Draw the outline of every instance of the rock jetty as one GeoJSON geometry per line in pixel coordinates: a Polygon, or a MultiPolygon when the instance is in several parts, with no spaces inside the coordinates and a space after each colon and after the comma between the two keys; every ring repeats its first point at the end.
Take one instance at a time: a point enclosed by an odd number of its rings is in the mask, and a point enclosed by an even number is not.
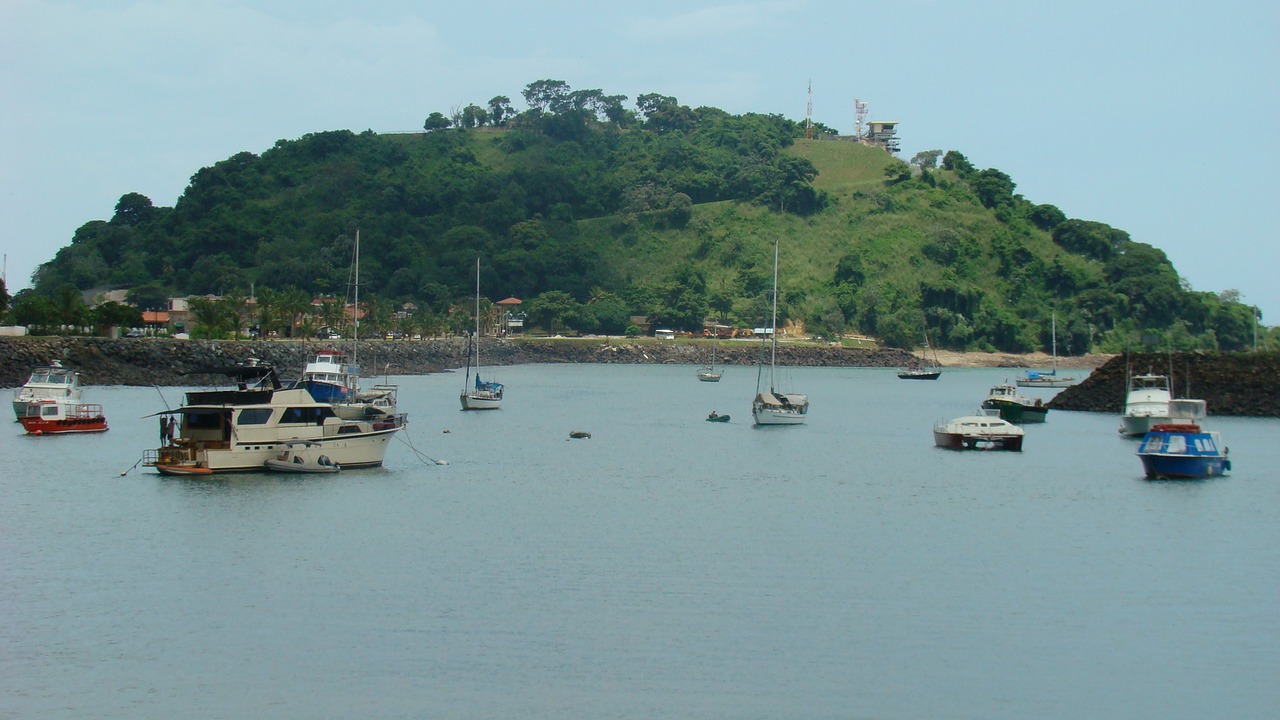
{"type": "MultiPolygon", "coordinates": [[[[183,386],[217,384],[199,371],[229,366],[253,358],[274,365],[283,377],[296,377],[318,350],[335,348],[334,342],[277,340],[263,341],[226,341],[77,337],[0,337],[0,387],[18,387],[26,381],[32,367],[57,359],[81,373],[86,385],[183,386]]],[[[484,360],[489,366],[540,363],[705,364],[710,345],[698,343],[638,341],[623,339],[549,339],[519,338],[485,342],[484,360]]],[[[462,367],[466,364],[467,342],[465,338],[361,342],[358,359],[366,376],[427,374],[462,367]]],[[[790,366],[904,367],[913,357],[899,349],[852,349],[822,346],[783,345],[778,346],[778,362],[790,366]]],[[[721,342],[716,349],[718,365],[753,365],[759,356],[758,342],[721,342]]]]}
{"type": "Polygon", "coordinates": [[[1171,376],[1171,387],[1176,397],[1200,398],[1206,401],[1209,414],[1224,416],[1280,417],[1280,352],[1262,352],[1258,353],[1142,353],[1116,356],[1097,369],[1085,380],[1060,392],[1048,403],[1051,409],[1120,413],[1123,409],[1129,374],[1151,373],[1171,376]]]}

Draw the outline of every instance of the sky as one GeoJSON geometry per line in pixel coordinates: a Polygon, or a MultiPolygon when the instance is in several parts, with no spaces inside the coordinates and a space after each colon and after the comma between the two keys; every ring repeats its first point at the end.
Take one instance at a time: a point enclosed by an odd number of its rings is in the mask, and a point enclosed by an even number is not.
{"type": "Polygon", "coordinates": [[[897,120],[903,160],[923,150],[960,151],[976,166],[1008,173],[1027,200],[1056,205],[1069,217],[1106,223],[1164,251],[1193,290],[1219,293],[1230,289],[1261,310],[1265,325],[1280,325],[1280,250],[1271,216],[1280,200],[1280,4],[1273,0],[947,1],[765,0],[757,2],[507,2],[271,0],[0,0],[0,243],[10,293],[30,285],[30,276],[89,221],[110,219],[121,195],[137,191],[161,206],[173,206],[196,171],[243,151],[262,153],[279,140],[332,130],[420,131],[427,115],[506,95],[520,111],[524,86],[542,78],[634,98],[647,92],[676,97],[683,104],[804,119],[810,82],[814,119],[847,134],[853,130],[855,98],[868,103],[870,120],[897,120]]]}

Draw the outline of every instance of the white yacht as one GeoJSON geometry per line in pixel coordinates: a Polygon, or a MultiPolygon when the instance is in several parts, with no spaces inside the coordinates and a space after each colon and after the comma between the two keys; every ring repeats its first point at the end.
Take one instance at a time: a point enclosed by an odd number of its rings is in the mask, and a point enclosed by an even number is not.
{"type": "Polygon", "coordinates": [[[371,421],[341,419],[331,404],[317,401],[305,389],[283,389],[272,366],[251,363],[217,371],[238,379],[238,389],[187,392],[185,405],[156,414],[176,417],[179,422],[176,436],[162,447],[144,453],[144,464],[166,475],[207,475],[216,473],[264,470],[268,460],[276,459],[293,444],[306,443],[343,468],[380,466],[392,436],[405,425],[404,415],[371,421]]]}

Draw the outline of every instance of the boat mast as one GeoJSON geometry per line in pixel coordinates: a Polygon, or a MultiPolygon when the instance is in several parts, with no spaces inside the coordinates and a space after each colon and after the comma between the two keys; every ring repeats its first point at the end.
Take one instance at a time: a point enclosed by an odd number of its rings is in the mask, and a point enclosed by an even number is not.
{"type": "Polygon", "coordinates": [[[480,327],[479,302],[480,264],[480,258],[477,256],[476,267],[476,281],[475,304],[475,348],[476,358],[477,380],[479,377],[480,358],[479,337],[480,327]]]}
{"type": "Polygon", "coordinates": [[[776,357],[777,318],[778,254],[778,240],[775,239],[775,249],[773,283],[772,314],[772,331],[771,354],[770,381],[770,392],[774,393],[775,383],[776,357]]]}
{"type": "Polygon", "coordinates": [[[1056,311],[1051,314],[1051,341],[1052,357],[1053,373],[1056,377],[1056,311]]]}
{"type": "Polygon", "coordinates": [[[357,229],[355,234],[354,249],[354,258],[353,265],[354,269],[353,312],[353,343],[352,358],[351,365],[358,366],[359,308],[359,229],[357,229]]]}

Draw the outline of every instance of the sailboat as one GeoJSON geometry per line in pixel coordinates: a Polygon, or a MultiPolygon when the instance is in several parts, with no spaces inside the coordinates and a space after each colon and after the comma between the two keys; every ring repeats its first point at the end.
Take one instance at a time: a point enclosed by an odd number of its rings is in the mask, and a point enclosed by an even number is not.
{"type": "Polygon", "coordinates": [[[480,315],[479,306],[480,258],[476,259],[475,330],[468,347],[468,362],[463,388],[460,394],[460,401],[463,410],[477,410],[500,409],[504,387],[501,383],[482,381],[480,371],[480,315]],[[473,386],[470,379],[473,359],[475,368],[475,377],[473,386]]]}
{"type": "Polygon", "coordinates": [[[354,241],[352,266],[353,316],[352,348],[349,359],[345,352],[334,349],[319,349],[313,359],[305,365],[302,377],[293,387],[304,389],[318,402],[330,404],[338,417],[348,420],[366,420],[382,424],[391,423],[398,426],[404,423],[405,415],[397,413],[397,385],[379,384],[371,390],[362,390],[359,382],[361,371],[358,361],[359,339],[359,268],[360,234],[357,228],[354,241]]]}
{"type": "Polygon", "coordinates": [[[716,348],[713,344],[711,352],[711,359],[710,364],[698,371],[697,376],[698,380],[705,382],[719,382],[723,374],[715,370],[715,352],[716,348]]]}
{"type": "MultiPolygon", "coordinates": [[[[940,365],[937,359],[936,351],[933,351],[933,365],[929,366],[923,364],[918,361],[914,361],[911,365],[897,373],[900,379],[935,380],[939,378],[941,373],[940,365]]],[[[925,349],[927,353],[931,350],[926,332],[924,336],[925,349]]]]}
{"type": "Polygon", "coordinates": [[[805,422],[809,406],[807,395],[796,393],[784,393],[777,391],[775,381],[776,369],[777,313],[778,243],[775,239],[773,285],[771,339],[769,374],[769,389],[766,393],[760,390],[763,373],[763,343],[761,350],[761,357],[758,364],[757,393],[751,405],[755,425],[799,425],[805,422]]]}
{"type": "Polygon", "coordinates": [[[1056,313],[1052,313],[1051,320],[1052,371],[1047,371],[1027,370],[1026,377],[1016,380],[1017,387],[1066,388],[1076,383],[1076,377],[1057,376],[1056,349],[1056,313]]]}

